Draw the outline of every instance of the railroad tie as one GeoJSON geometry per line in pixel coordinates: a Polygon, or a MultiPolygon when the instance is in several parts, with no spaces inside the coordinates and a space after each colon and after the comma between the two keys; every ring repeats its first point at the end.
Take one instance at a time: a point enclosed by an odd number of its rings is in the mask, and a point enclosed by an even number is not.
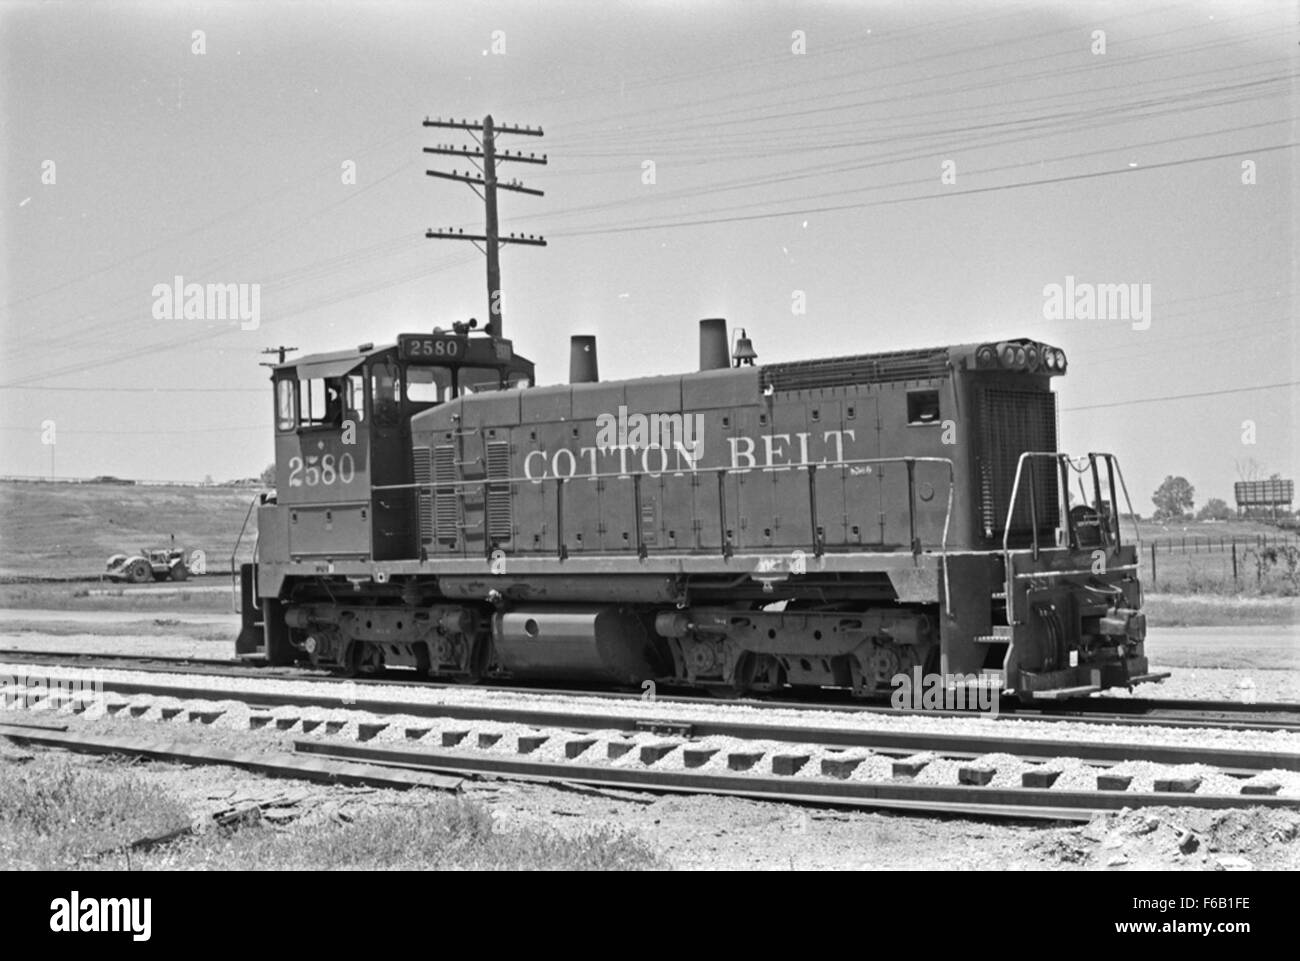
{"type": "Polygon", "coordinates": [[[860,757],[824,757],[821,762],[821,772],[823,776],[845,779],[849,778],[852,774],[861,764],[864,758],[860,757]]]}
{"type": "Polygon", "coordinates": [[[728,769],[735,771],[744,771],[752,769],[763,756],[763,752],[732,752],[728,754],[728,769]]]}
{"type": "Polygon", "coordinates": [[[986,786],[990,784],[997,772],[993,767],[969,765],[960,767],[958,771],[958,783],[971,786],[986,786]]]}
{"type": "Polygon", "coordinates": [[[642,763],[648,765],[653,764],[660,760],[679,745],[671,742],[663,742],[654,744],[642,745],[640,749],[640,759],[642,763]]]}
{"type": "Polygon", "coordinates": [[[565,745],[565,755],[567,759],[574,759],[578,757],[596,744],[596,740],[593,738],[580,739],[567,741],[565,745]]]}
{"type": "Polygon", "coordinates": [[[772,771],[775,776],[794,776],[805,766],[810,759],[809,755],[780,754],[772,756],[772,771]]]}

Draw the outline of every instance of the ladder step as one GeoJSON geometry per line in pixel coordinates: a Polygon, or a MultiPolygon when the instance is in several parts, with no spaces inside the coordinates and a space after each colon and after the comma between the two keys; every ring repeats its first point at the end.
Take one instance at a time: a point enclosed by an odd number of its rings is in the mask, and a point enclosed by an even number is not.
{"type": "Polygon", "coordinates": [[[1006,625],[994,625],[992,628],[992,633],[984,635],[978,635],[973,638],[974,643],[1005,643],[1011,640],[1011,627],[1006,625]]]}

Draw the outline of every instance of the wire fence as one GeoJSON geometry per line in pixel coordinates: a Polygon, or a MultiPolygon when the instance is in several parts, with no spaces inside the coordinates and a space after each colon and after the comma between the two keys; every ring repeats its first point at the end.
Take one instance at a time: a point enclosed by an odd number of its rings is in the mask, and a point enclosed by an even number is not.
{"type": "Polygon", "coordinates": [[[90,478],[82,477],[27,475],[0,475],[0,482],[29,483],[49,483],[75,485],[114,486],[163,486],[210,489],[257,489],[265,486],[260,479],[252,478],[219,482],[213,481],[150,479],[132,479],[104,476],[90,478]]]}
{"type": "Polygon", "coordinates": [[[1271,547],[1300,546],[1300,536],[1289,533],[1261,533],[1250,535],[1223,535],[1218,537],[1197,535],[1145,539],[1148,549],[1154,549],[1161,553],[1204,553],[1242,551],[1248,548],[1262,549],[1271,547]]]}

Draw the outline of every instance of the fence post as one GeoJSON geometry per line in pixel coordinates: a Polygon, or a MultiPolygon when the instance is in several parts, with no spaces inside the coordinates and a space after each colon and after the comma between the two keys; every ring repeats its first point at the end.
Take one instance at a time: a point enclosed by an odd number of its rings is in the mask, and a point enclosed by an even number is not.
{"type": "Polygon", "coordinates": [[[1157,590],[1156,569],[1156,545],[1153,541],[1151,545],[1151,565],[1152,569],[1151,573],[1152,587],[1153,592],[1157,590]]]}
{"type": "Polygon", "coordinates": [[[1238,564],[1236,548],[1234,539],[1232,546],[1232,565],[1234,586],[1234,590],[1239,589],[1238,580],[1238,564]]]}

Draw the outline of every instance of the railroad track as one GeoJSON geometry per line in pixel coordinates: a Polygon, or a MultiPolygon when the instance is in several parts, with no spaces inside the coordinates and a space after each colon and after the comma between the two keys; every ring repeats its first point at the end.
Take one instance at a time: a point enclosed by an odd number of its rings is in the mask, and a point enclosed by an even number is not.
{"type": "MultiPolygon", "coordinates": [[[[1042,703],[1022,703],[1013,698],[1003,698],[996,719],[1014,719],[1133,726],[1165,726],[1183,728],[1211,728],[1231,730],[1300,732],[1300,703],[1175,700],[1140,698],[1083,698],[1042,703]]],[[[180,658],[120,654],[19,650],[0,651],[0,662],[47,667],[98,667],[149,673],[187,674],[219,678],[268,678],[338,684],[351,682],[359,687],[394,687],[466,689],[466,684],[411,679],[398,672],[375,678],[345,678],[319,670],[296,667],[272,667],[230,659],[180,658]]],[[[970,717],[970,711],[897,709],[889,705],[887,697],[875,702],[850,699],[845,692],[827,691],[820,695],[793,701],[768,698],[723,701],[694,694],[661,694],[653,699],[664,704],[734,703],[758,710],[794,710],[806,712],[970,717]]],[[[643,693],[594,688],[568,688],[483,684],[475,688],[505,693],[599,699],[632,702],[646,699],[643,693]]]]}
{"type": "MultiPolygon", "coordinates": [[[[1086,820],[1094,811],[1152,805],[1226,808],[1257,805],[1300,809],[1300,798],[1278,795],[1281,783],[1257,776],[1271,770],[1300,772],[1299,753],[872,729],[647,717],[643,712],[608,713],[364,699],[342,706],[337,693],[326,689],[311,693],[182,686],[131,680],[104,680],[102,692],[120,695],[105,710],[119,716],[212,724],[225,710],[177,706],[176,701],[234,701],[249,706],[248,728],[316,734],[294,743],[295,753],[339,764],[466,778],[493,777],[650,792],[723,794],[793,802],[1025,818],[1086,820]],[[1168,765],[1202,764],[1218,767],[1216,774],[1244,778],[1233,792],[1197,793],[1202,779],[1176,771],[1151,779],[1151,790],[1132,790],[1133,775],[1116,766],[1130,760],[1168,765]],[[1053,788],[1062,771],[1061,757],[1087,763],[1088,790],[1053,788]],[[952,769],[947,783],[923,783],[927,767],[943,764],[952,769]],[[380,718],[398,715],[429,720],[399,729],[380,718]],[[340,710],[354,719],[356,742],[342,740],[349,722],[337,720],[340,710]],[[505,735],[491,728],[522,724],[530,733],[505,735]],[[1009,786],[1006,776],[1018,774],[1018,783],[1009,786]]],[[[112,740],[7,726],[0,718],[0,735],[21,743],[242,766],[295,777],[310,768],[290,760],[270,767],[257,756],[122,739],[112,740]]]]}
{"type": "MultiPolygon", "coordinates": [[[[500,778],[548,783],[575,789],[615,789],[657,793],[726,795],[773,801],[1024,819],[1087,820],[1097,811],[1150,806],[1225,808],[1256,806],[1300,810],[1300,798],[1275,796],[1265,783],[1243,784],[1239,793],[1197,793],[1198,778],[1154,779],[1151,790],[1129,791],[1130,777],[1098,773],[1094,789],[1053,790],[1059,772],[1049,763],[1035,764],[1021,772],[1018,785],[992,784],[998,770],[986,764],[959,768],[955,783],[920,783],[917,778],[931,761],[897,757],[904,745],[896,741],[897,752],[827,751],[816,757],[806,747],[772,750],[743,745],[728,750],[697,739],[666,739],[658,735],[650,741],[619,737],[602,740],[568,728],[517,737],[512,745],[488,731],[471,742],[469,730],[441,730],[440,747],[348,742],[336,739],[295,740],[293,754],[240,753],[164,741],[80,736],[51,725],[0,724],[0,736],[21,744],[203,764],[233,765],[271,775],[389,786],[419,786],[458,789],[459,778],[500,778]],[[534,758],[549,741],[557,748],[547,759],[534,758]],[[854,777],[864,765],[875,769],[870,779],[854,777]],[[677,751],[680,767],[668,768],[664,760],[677,751]],[[618,765],[621,757],[640,762],[640,766],[618,765]],[[880,769],[881,762],[891,764],[887,774],[880,769]]],[[[908,747],[929,746],[948,756],[966,753],[924,737],[908,747]]],[[[429,739],[432,728],[406,729],[409,739],[429,739]]],[[[358,736],[374,736],[384,724],[358,725],[358,736]]],[[[189,720],[212,723],[214,712],[191,711],[189,720]]],[[[275,726],[283,731],[300,719],[279,717],[275,726]]],[[[265,726],[271,716],[250,716],[250,726],[265,726]]],[[[1069,747],[1089,753],[1089,744],[1069,747]]],[[[317,730],[304,719],[303,729],[317,730]]]]}

